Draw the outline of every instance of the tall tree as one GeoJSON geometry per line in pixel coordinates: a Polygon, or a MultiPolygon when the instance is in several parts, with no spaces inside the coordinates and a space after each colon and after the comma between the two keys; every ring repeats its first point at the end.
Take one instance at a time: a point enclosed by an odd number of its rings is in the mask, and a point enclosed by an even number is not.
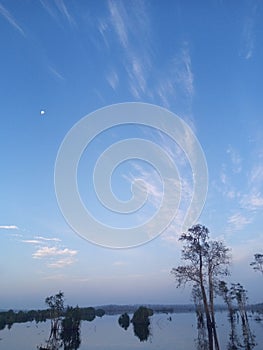
{"type": "Polygon", "coordinates": [[[252,268],[256,271],[258,271],[262,273],[263,275],[263,254],[256,253],[258,254],[254,254],[254,261],[249,264],[254,267],[252,268]]]}
{"type": "Polygon", "coordinates": [[[214,294],[219,275],[226,275],[228,272],[227,267],[230,261],[229,249],[225,247],[224,243],[220,241],[213,241],[209,240],[209,230],[205,226],[198,224],[189,228],[187,233],[182,234],[179,240],[184,242],[182,250],[182,260],[186,261],[187,265],[182,265],[172,269],[171,273],[174,275],[178,283],[177,287],[185,284],[189,282],[196,285],[200,288],[201,295],[206,318],[206,322],[208,337],[209,350],[213,350],[214,349],[219,350],[219,346],[216,329],[214,309],[214,294]]]}

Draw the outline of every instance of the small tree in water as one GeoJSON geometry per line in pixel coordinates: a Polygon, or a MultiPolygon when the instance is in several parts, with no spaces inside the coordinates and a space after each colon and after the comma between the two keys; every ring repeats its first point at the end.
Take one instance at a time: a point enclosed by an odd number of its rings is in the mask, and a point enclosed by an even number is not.
{"type": "Polygon", "coordinates": [[[64,293],[60,291],[56,295],[47,297],[45,300],[45,302],[49,308],[50,312],[51,324],[51,335],[52,333],[56,334],[59,328],[59,323],[61,319],[61,317],[64,311],[64,293]]]}
{"type": "Polygon", "coordinates": [[[182,265],[172,269],[171,273],[174,275],[178,283],[177,287],[184,285],[189,282],[197,286],[200,290],[201,298],[205,315],[208,338],[208,342],[209,350],[213,350],[214,349],[219,350],[219,344],[216,329],[214,307],[214,296],[219,275],[228,275],[228,270],[227,268],[230,262],[229,249],[225,247],[224,243],[220,241],[213,241],[209,240],[209,230],[204,226],[198,224],[188,229],[188,232],[181,235],[180,240],[184,242],[184,245],[182,249],[182,259],[188,263],[186,265],[182,265]]]}

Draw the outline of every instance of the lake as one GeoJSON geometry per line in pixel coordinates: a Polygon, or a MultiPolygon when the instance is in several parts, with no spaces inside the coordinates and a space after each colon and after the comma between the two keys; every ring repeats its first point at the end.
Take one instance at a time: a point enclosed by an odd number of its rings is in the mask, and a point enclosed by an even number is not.
{"type": "MultiPolygon", "coordinates": [[[[154,314],[151,318],[148,337],[147,341],[140,341],[139,337],[134,335],[133,325],[131,324],[127,330],[121,328],[118,322],[119,315],[110,316],[106,315],[101,318],[96,318],[93,322],[81,321],[80,338],[81,342],[79,347],[67,347],[66,349],[93,350],[133,350],[137,349],[168,350],[177,350],[196,349],[196,339],[198,334],[196,327],[196,318],[194,313],[179,313],[177,314],[154,314]]],[[[0,349],[9,350],[36,350],[38,346],[44,346],[49,336],[50,328],[50,321],[41,323],[29,322],[21,324],[14,324],[9,331],[7,327],[0,331],[0,349]]],[[[216,313],[218,331],[221,349],[227,349],[230,328],[226,312],[220,312],[216,313]]],[[[263,321],[259,322],[255,321],[255,317],[251,314],[249,319],[251,330],[256,335],[255,342],[258,344],[252,349],[259,350],[263,350],[263,321]]],[[[242,339],[241,324],[237,324],[238,335],[242,339]]],[[[146,335],[142,332],[142,338],[146,335]]],[[[63,345],[60,349],[64,349],[63,345]]]]}

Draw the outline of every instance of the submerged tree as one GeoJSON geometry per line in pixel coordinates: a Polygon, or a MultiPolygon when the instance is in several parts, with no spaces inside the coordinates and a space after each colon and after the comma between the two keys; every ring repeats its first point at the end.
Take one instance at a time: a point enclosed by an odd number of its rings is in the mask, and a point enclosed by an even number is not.
{"type": "Polygon", "coordinates": [[[225,247],[224,243],[220,241],[213,241],[209,240],[209,231],[205,226],[198,224],[188,229],[188,232],[181,235],[180,240],[184,242],[184,245],[182,249],[182,259],[188,264],[179,266],[171,271],[178,283],[177,287],[184,285],[189,282],[197,286],[200,290],[204,312],[205,312],[208,341],[209,350],[213,350],[214,349],[219,350],[219,345],[216,328],[214,308],[214,303],[215,291],[219,276],[228,274],[228,270],[227,268],[230,261],[229,249],[225,247]]]}
{"type": "Polygon", "coordinates": [[[130,318],[128,314],[126,313],[125,313],[121,315],[118,320],[119,325],[126,330],[127,330],[130,324],[130,318]]]}
{"type": "Polygon", "coordinates": [[[45,301],[49,308],[51,321],[51,335],[54,333],[55,336],[56,334],[59,329],[59,324],[61,320],[61,317],[63,313],[64,309],[64,293],[60,291],[55,295],[53,295],[46,298],[45,301]]]}
{"type": "Polygon", "coordinates": [[[239,314],[240,314],[242,326],[243,337],[244,343],[243,347],[247,350],[252,350],[255,346],[255,337],[253,333],[251,331],[248,319],[247,312],[247,300],[248,302],[247,292],[244,288],[240,283],[236,283],[231,285],[230,293],[232,297],[232,299],[236,301],[239,314]]]}
{"type": "Polygon", "coordinates": [[[141,342],[143,341],[147,341],[147,340],[150,335],[150,331],[149,327],[150,325],[150,321],[149,317],[153,315],[153,310],[146,307],[140,306],[134,313],[134,314],[131,321],[133,325],[134,334],[139,338],[141,342]]]}
{"type": "Polygon", "coordinates": [[[233,298],[231,294],[231,290],[228,287],[226,282],[224,281],[220,281],[218,285],[218,294],[221,295],[228,308],[228,316],[230,324],[229,342],[228,347],[229,350],[237,350],[239,345],[238,336],[236,331],[235,314],[235,309],[233,303],[233,298]]]}
{"type": "Polygon", "coordinates": [[[254,267],[252,268],[256,271],[258,271],[262,273],[263,275],[263,254],[256,253],[258,254],[254,254],[254,261],[249,264],[254,267]]]}
{"type": "Polygon", "coordinates": [[[206,329],[205,320],[204,310],[202,300],[202,296],[201,291],[198,285],[194,285],[192,291],[192,295],[195,306],[196,315],[197,321],[197,326],[198,336],[196,340],[197,344],[197,349],[200,350],[206,350],[208,347],[207,333],[206,329]]]}
{"type": "Polygon", "coordinates": [[[80,333],[81,315],[79,307],[78,306],[74,308],[72,307],[68,307],[65,314],[65,319],[64,317],[62,321],[61,328],[60,337],[64,346],[64,350],[77,350],[80,346],[81,342],[80,337],[80,333]]]}

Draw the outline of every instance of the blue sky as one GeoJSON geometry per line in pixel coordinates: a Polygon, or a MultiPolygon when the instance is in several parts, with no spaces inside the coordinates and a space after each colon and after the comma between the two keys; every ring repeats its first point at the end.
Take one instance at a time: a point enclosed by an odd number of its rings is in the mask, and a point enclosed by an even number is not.
{"type": "MultiPolygon", "coordinates": [[[[67,224],[58,206],[54,186],[54,168],[58,150],[63,139],[76,122],[88,114],[108,105],[126,102],[144,102],[167,108],[187,122],[195,133],[205,153],[209,176],[209,184],[206,202],[199,221],[210,229],[211,238],[223,239],[232,250],[231,281],[242,283],[248,291],[251,303],[261,301],[263,278],[248,266],[256,252],[263,253],[262,211],[263,207],[263,98],[263,51],[261,43],[263,32],[263,7],[260,1],[230,1],[218,0],[198,2],[192,1],[85,1],[47,0],[11,1],[0,0],[0,36],[1,48],[0,83],[1,153],[0,240],[1,244],[0,269],[2,280],[0,292],[0,308],[44,307],[43,300],[60,289],[64,291],[69,304],[90,305],[114,303],[189,303],[190,288],[176,290],[170,270],[180,262],[179,233],[175,222],[159,237],[139,247],[119,250],[100,247],[80,238],[67,224]]],[[[113,173],[112,190],[122,201],[130,198],[130,183],[136,179],[145,180],[149,193],[149,202],[144,211],[133,216],[115,216],[99,206],[93,187],[92,168],[100,154],[112,143],[132,137],[143,138],[154,142],[167,151],[175,162],[184,181],[181,211],[187,206],[188,194],[193,185],[188,161],[176,144],[162,134],[147,128],[121,126],[99,135],[84,153],[79,166],[79,187],[83,201],[95,217],[110,224],[124,227],[140,223],[158,207],[162,187],[157,173],[148,165],[141,161],[126,162],[113,173]]]]}

